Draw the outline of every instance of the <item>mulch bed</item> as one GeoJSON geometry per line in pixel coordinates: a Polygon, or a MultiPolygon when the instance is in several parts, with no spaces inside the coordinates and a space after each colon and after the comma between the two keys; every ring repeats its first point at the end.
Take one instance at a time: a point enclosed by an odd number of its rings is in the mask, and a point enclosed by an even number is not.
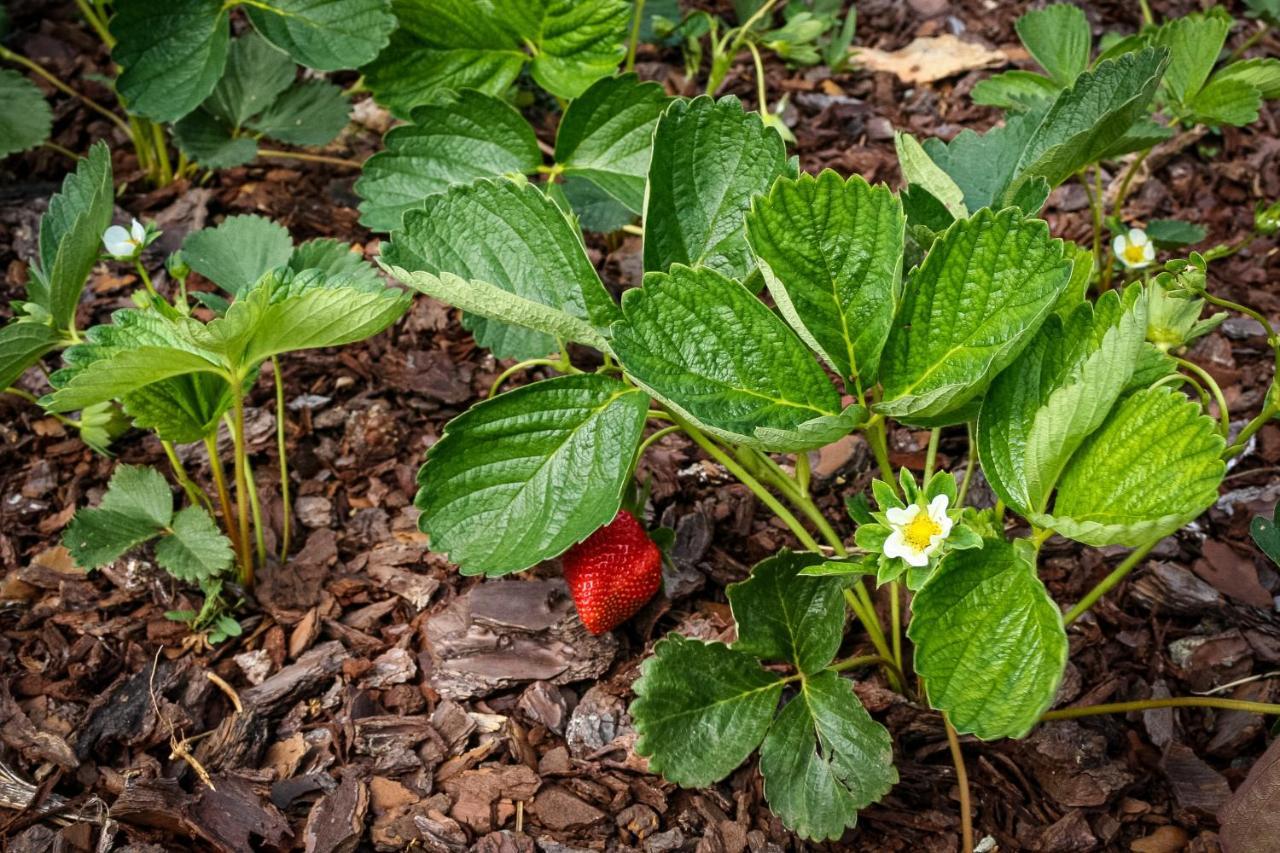
{"type": "MultiPolygon", "coordinates": [[[[116,461],[99,457],[37,408],[0,396],[0,803],[31,802],[27,810],[0,810],[5,850],[289,850],[567,851],[576,849],[957,851],[958,795],[941,720],[865,673],[857,688],[868,709],[894,732],[901,782],[837,844],[803,845],[763,805],[761,777],[751,763],[710,790],[683,791],[646,772],[626,710],[638,665],[654,641],[672,629],[710,640],[733,631],[723,588],[791,539],[748,492],[676,435],[662,439],[640,468],[653,479],[652,519],[678,531],[667,591],[615,635],[592,639],[577,623],[553,564],[498,583],[462,577],[427,548],[412,507],[416,469],[448,420],[482,397],[503,366],[477,347],[451,308],[421,295],[400,324],[366,344],[290,357],[284,365],[302,547],[286,566],[268,567],[242,613],[243,636],[209,650],[162,614],[190,606],[192,595],[140,556],[86,578],[57,545],[74,509],[98,499],[116,462],[166,465],[159,443],[135,431],[118,442],[116,461]]],[[[992,835],[1002,850],[1218,851],[1215,812],[1268,744],[1265,719],[1233,712],[1162,711],[1043,725],[1023,742],[965,743],[979,836],[992,835]]],[[[1071,630],[1072,656],[1059,703],[1092,703],[1203,691],[1280,668],[1280,576],[1248,541],[1248,520],[1280,500],[1280,427],[1268,425],[1228,475],[1220,502],[1196,524],[1162,544],[1142,567],[1071,630]]],[[[787,92],[803,168],[829,167],[897,185],[892,130],[943,136],[990,125],[997,115],[966,98],[982,71],[912,88],[885,73],[797,71],[769,62],[770,97],[787,92]]],[[[353,170],[282,160],[222,171],[203,183],[147,191],[124,144],[114,149],[121,213],[156,220],[165,231],[153,267],[191,231],[233,213],[261,213],[287,224],[296,239],[334,235],[377,255],[377,240],[358,225],[353,170]]],[[[1180,217],[1208,227],[1207,247],[1249,234],[1255,202],[1280,198],[1280,112],[1272,105],[1252,127],[1203,138],[1172,152],[1130,198],[1129,219],[1180,217]]],[[[1024,59],[1011,27],[1022,3],[867,0],[860,2],[857,44],[895,50],[918,36],[960,32],[1024,59]]],[[[0,262],[5,297],[20,298],[40,213],[69,162],[45,149],[0,163],[0,262]]],[[[95,79],[107,60],[70,5],[31,1],[12,4],[13,44],[104,102],[111,96],[95,79]]],[[[1272,376],[1271,355],[1256,325],[1235,317],[1197,345],[1192,356],[1222,384],[1235,419],[1256,415],[1272,376]]],[[[1275,239],[1262,239],[1210,269],[1214,291],[1280,317],[1280,256],[1275,239]]],[[[816,494],[832,520],[873,475],[865,443],[850,437],[815,459],[816,494]]],[[[1047,544],[1041,573],[1060,602],[1075,602],[1118,558],[1056,539],[1047,544]]],[[[275,495],[276,463],[269,379],[254,391],[249,440],[264,493],[275,495]]],[[[82,327],[126,305],[135,281],[119,267],[99,266],[79,315],[82,327]]],[[[590,240],[590,252],[611,287],[635,284],[641,267],[638,237],[590,240]]],[[[73,101],[56,97],[55,142],[78,152],[113,128],[73,101]]],[[[1083,191],[1071,184],[1056,191],[1045,213],[1056,235],[1087,242],[1091,229],[1083,191]]],[[[379,115],[369,109],[327,153],[358,162],[378,147],[379,115]]],[[[642,49],[639,70],[677,93],[696,94],[676,54],[642,49]]],[[[894,463],[923,468],[926,435],[901,429],[891,437],[894,463]]],[[[1093,23],[1133,30],[1136,3],[1089,3],[1093,23]]],[[[1263,678],[1228,690],[1228,696],[1275,702],[1276,682],[1263,678]]],[[[939,465],[964,464],[964,432],[945,433],[939,465]]],[[[731,72],[725,90],[754,103],[749,62],[731,72]]],[[[1155,3],[1158,12],[1185,13],[1198,3],[1155,3]]],[[[548,135],[554,128],[535,103],[530,112],[548,135]]],[[[1280,55],[1275,34],[1256,50],[1280,55]]]]}

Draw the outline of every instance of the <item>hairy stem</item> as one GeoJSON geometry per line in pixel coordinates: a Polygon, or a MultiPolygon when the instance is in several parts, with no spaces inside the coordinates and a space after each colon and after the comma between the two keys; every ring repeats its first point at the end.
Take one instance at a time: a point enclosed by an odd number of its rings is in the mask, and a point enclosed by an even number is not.
{"type": "Polygon", "coordinates": [[[244,550],[245,563],[242,567],[241,582],[247,589],[253,585],[254,564],[250,548],[250,525],[248,493],[247,452],[245,445],[245,411],[243,394],[237,393],[235,399],[234,412],[230,425],[234,445],[237,518],[237,526],[244,550]]]}
{"type": "Polygon", "coordinates": [[[229,492],[226,478],[222,463],[218,454],[215,430],[215,434],[205,438],[205,442],[210,468],[221,509],[224,527],[235,548],[241,579],[251,572],[247,541],[241,538],[236,525],[235,514],[229,492]]]}
{"type": "Polygon", "coordinates": [[[951,754],[955,767],[960,799],[962,841],[962,850],[968,853],[974,849],[970,794],[967,771],[957,732],[951,724],[946,714],[942,714],[951,754]]]}
{"type": "Polygon", "coordinates": [[[0,58],[20,65],[44,79],[61,92],[79,100],[91,109],[109,119],[122,129],[132,135],[129,125],[126,121],[104,106],[91,98],[77,91],[61,81],[58,77],[38,63],[22,55],[0,46],[0,58]]]}
{"type": "Polygon", "coordinates": [[[888,453],[887,438],[887,429],[884,419],[878,417],[872,419],[867,428],[867,438],[880,471],[882,479],[891,487],[895,494],[901,495],[900,487],[894,473],[888,453]]]}
{"type": "Polygon", "coordinates": [[[904,670],[902,649],[901,586],[897,580],[890,582],[888,586],[891,604],[891,632],[893,659],[896,666],[900,672],[904,670]]]}
{"type": "Polygon", "coordinates": [[[972,421],[966,423],[968,438],[968,457],[965,470],[959,490],[956,504],[957,508],[964,505],[971,483],[974,471],[978,463],[974,431],[972,421]]]}
{"type": "Polygon", "coordinates": [[[629,36],[628,47],[624,69],[627,73],[634,70],[636,54],[642,22],[645,0],[634,0],[633,19],[629,36]]]}
{"type": "Polygon", "coordinates": [[[1202,697],[1194,696],[1153,699],[1065,708],[1047,712],[1040,717],[1041,721],[1071,719],[1102,714],[1125,713],[1163,708],[1209,708],[1241,711],[1269,715],[1280,715],[1280,704],[1267,703],[1217,697],[1202,697]]]}
{"type": "Polygon", "coordinates": [[[161,443],[174,475],[186,494],[191,504],[201,506],[212,514],[212,505],[207,494],[191,479],[172,442],[162,440],[161,443]]]}
{"type": "Polygon", "coordinates": [[[941,427],[934,427],[931,431],[926,454],[925,466],[923,475],[922,484],[927,484],[935,469],[937,452],[940,439],[941,427]]]}
{"type": "Polygon", "coordinates": [[[1219,408],[1219,417],[1223,438],[1229,438],[1230,430],[1230,416],[1224,394],[1218,384],[1208,372],[1193,362],[1179,357],[1174,357],[1175,362],[1181,367],[1195,374],[1211,392],[1219,408]]]}
{"type": "Polygon", "coordinates": [[[664,437],[675,432],[681,431],[681,427],[677,426],[668,426],[659,429],[644,439],[637,451],[637,457],[643,454],[645,450],[664,437]]]}
{"type": "Polygon", "coordinates": [[[1123,580],[1128,574],[1159,542],[1158,538],[1136,548],[1112,571],[1063,616],[1064,626],[1069,626],[1092,607],[1100,598],[1123,580]]]}
{"type": "Polygon", "coordinates": [[[536,358],[519,362],[505,369],[495,380],[490,387],[488,397],[494,397],[503,383],[512,376],[522,371],[539,366],[556,367],[560,366],[561,361],[545,358],[536,358]]]}
{"type": "Polygon", "coordinates": [[[291,544],[292,522],[292,504],[291,500],[286,438],[287,425],[286,416],[285,392],[281,369],[278,357],[272,356],[272,363],[276,397],[276,423],[278,460],[283,513],[280,548],[280,559],[282,564],[286,561],[291,544]]]}

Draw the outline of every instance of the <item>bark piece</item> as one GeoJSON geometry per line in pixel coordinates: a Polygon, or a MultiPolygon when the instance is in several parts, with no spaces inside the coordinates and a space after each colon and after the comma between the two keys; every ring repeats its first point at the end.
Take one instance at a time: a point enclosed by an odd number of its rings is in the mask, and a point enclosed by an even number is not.
{"type": "Polygon", "coordinates": [[[1225,853],[1250,853],[1272,849],[1276,839],[1280,837],[1280,810],[1274,806],[1280,799],[1280,740],[1276,740],[1254,764],[1244,781],[1218,812],[1221,825],[1221,839],[1225,853]]]}
{"type": "Polygon", "coordinates": [[[305,853],[349,853],[356,848],[363,834],[364,818],[369,802],[367,786],[354,773],[346,772],[338,788],[318,800],[309,813],[304,832],[305,853]]]}
{"type": "Polygon", "coordinates": [[[443,781],[442,788],[455,799],[449,815],[459,822],[467,825],[477,832],[489,832],[501,825],[515,813],[515,801],[529,801],[538,789],[541,779],[525,765],[503,765],[486,767],[464,771],[443,781]]]}
{"type": "Polygon", "coordinates": [[[1193,750],[1183,744],[1175,743],[1167,747],[1161,763],[1161,767],[1173,791],[1178,805],[1185,809],[1208,815],[1215,815],[1231,796],[1230,786],[1224,777],[1196,755],[1193,750]]]}
{"type": "Polygon", "coordinates": [[[559,785],[550,785],[543,788],[535,798],[530,811],[541,825],[554,831],[561,831],[592,826],[603,821],[606,816],[604,812],[579,798],[559,785]]]}

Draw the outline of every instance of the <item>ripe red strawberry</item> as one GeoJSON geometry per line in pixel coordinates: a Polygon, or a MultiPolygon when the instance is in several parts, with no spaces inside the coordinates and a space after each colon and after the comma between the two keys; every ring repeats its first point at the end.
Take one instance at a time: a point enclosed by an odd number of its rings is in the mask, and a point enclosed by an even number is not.
{"type": "Polygon", "coordinates": [[[614,628],[633,616],[658,590],[661,584],[661,552],[634,516],[628,510],[620,510],[614,520],[568,550],[562,558],[563,572],[581,621],[592,634],[601,634],[614,628]]]}

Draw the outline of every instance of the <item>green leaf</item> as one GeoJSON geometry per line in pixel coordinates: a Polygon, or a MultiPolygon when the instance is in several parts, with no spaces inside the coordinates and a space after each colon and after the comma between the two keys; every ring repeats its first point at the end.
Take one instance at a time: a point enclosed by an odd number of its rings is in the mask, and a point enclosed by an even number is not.
{"type": "Polygon", "coordinates": [[[1167,21],[1154,34],[1153,43],[1169,50],[1169,64],[1164,76],[1164,87],[1177,104],[1187,104],[1199,93],[1217,61],[1233,22],[1231,17],[1224,9],[1216,8],[1209,13],[1187,15],[1167,21]]]}
{"type": "Polygon", "coordinates": [[[399,118],[408,117],[413,107],[435,101],[446,91],[473,88],[490,95],[500,95],[513,83],[528,59],[508,17],[499,13],[494,5],[478,8],[472,0],[394,0],[393,9],[399,25],[392,35],[389,46],[370,64],[363,69],[366,84],[376,99],[399,118]]]}
{"type": "Polygon", "coordinates": [[[102,235],[111,222],[114,204],[113,177],[109,151],[105,143],[99,142],[92,146],[87,157],[80,159],[75,172],[65,177],[60,192],[51,197],[48,208],[40,222],[39,245],[39,266],[33,270],[32,300],[46,309],[52,317],[56,328],[67,328],[72,321],[86,280],[99,256],[102,235]]]}
{"type": "Polygon", "coordinates": [[[82,441],[95,452],[105,456],[110,456],[109,448],[112,442],[129,430],[130,424],[129,420],[115,403],[107,402],[87,407],[79,412],[79,434],[82,441]]]}
{"type": "Polygon", "coordinates": [[[1277,522],[1276,514],[1274,511],[1272,517],[1258,516],[1252,520],[1250,528],[1251,535],[1258,547],[1275,563],[1280,565],[1280,526],[1277,522]]]}
{"type": "Polygon", "coordinates": [[[859,810],[884,796],[899,780],[893,761],[893,744],[889,730],[871,718],[854,692],[852,683],[829,669],[803,680],[799,693],[786,704],[773,723],[760,748],[760,767],[770,808],[800,837],[815,840],[839,840],[845,829],[855,825],[859,810]]]}
{"type": "Polygon", "coordinates": [[[168,484],[158,472],[149,467],[121,465],[115,469],[99,508],[78,510],[64,535],[63,542],[78,566],[89,571],[112,562],[129,550],[156,536],[168,526],[173,515],[172,497],[168,484]]]}
{"type": "Polygon", "coordinates": [[[760,427],[795,432],[810,421],[841,415],[840,397],[824,371],[794,333],[746,288],[707,267],[693,268],[677,265],[668,273],[647,273],[643,287],[625,292],[623,300],[623,320],[612,326],[614,351],[630,377],[685,418],[727,440],[766,450],[773,448],[757,434],[760,427]]]}
{"type": "Polygon", "coordinates": [[[56,348],[60,340],[59,335],[48,325],[27,320],[17,320],[0,327],[0,389],[4,389],[15,383],[27,369],[37,363],[41,357],[56,348]]]}
{"type": "Polygon", "coordinates": [[[176,377],[129,392],[121,398],[121,406],[136,428],[155,431],[161,439],[178,444],[194,443],[216,434],[222,417],[233,406],[232,387],[222,376],[209,373],[194,373],[176,377]]]}
{"type": "Polygon", "coordinates": [[[843,377],[857,378],[864,388],[873,385],[882,349],[887,339],[900,286],[904,236],[904,218],[900,201],[883,185],[873,188],[857,175],[846,181],[828,169],[815,179],[812,175],[777,180],[767,196],[756,200],[747,218],[747,235],[766,283],[780,312],[800,337],[843,377]]]}
{"type": "Polygon", "coordinates": [[[992,379],[1018,356],[1050,311],[1070,278],[1072,264],[1060,240],[1051,239],[1044,221],[1024,218],[1012,207],[997,214],[984,209],[970,219],[957,221],[935,244],[922,265],[912,274],[888,339],[880,369],[885,398],[876,411],[915,423],[946,418],[983,393],[992,379]]]}
{"type": "Polygon", "coordinates": [[[1052,79],[1063,87],[1071,86],[1089,64],[1092,41],[1091,30],[1083,10],[1072,4],[1059,3],[1025,13],[1016,20],[1015,27],[1020,39],[1034,59],[1047,71],[1052,79]]]}
{"type": "Polygon", "coordinates": [[[0,158],[36,147],[49,139],[52,127],[52,111],[40,90],[22,74],[10,69],[0,69],[0,100],[6,107],[0,114],[0,158]]]}
{"type": "Polygon", "coordinates": [[[1169,535],[1198,516],[1214,502],[1226,467],[1220,457],[1225,443],[1199,405],[1166,386],[1138,391],[1121,402],[1072,458],[1059,483],[1057,496],[1051,514],[1032,516],[1030,521],[1086,544],[1139,546],[1153,539],[1169,535]]]}
{"type": "Polygon", "coordinates": [[[288,231],[284,226],[258,215],[238,215],[229,217],[216,227],[199,230],[188,235],[182,245],[183,258],[191,268],[229,293],[235,295],[257,283],[267,271],[288,263],[293,252],[293,243],[288,231]]]}
{"type": "Polygon", "coordinates": [[[632,685],[637,697],[629,709],[639,736],[635,746],[637,753],[649,757],[649,769],[686,788],[704,787],[724,778],[746,760],[764,738],[783,690],[780,678],[764,670],[752,657],[735,651],[720,643],[705,643],[670,634],[654,646],[654,655],[641,664],[641,677],[632,685]]]}
{"type": "Polygon", "coordinates": [[[296,75],[296,65],[286,54],[276,48],[255,32],[251,31],[231,42],[224,73],[203,107],[229,127],[238,128],[244,126],[248,119],[269,107],[275,99],[291,86],[296,75]]]}
{"type": "Polygon", "coordinates": [[[560,377],[528,385],[482,402],[447,424],[443,437],[429,450],[426,463],[420,472],[417,505],[422,511],[420,525],[430,536],[433,550],[445,553],[467,574],[500,575],[519,571],[556,556],[615,517],[642,431],[649,401],[643,393],[604,376],[585,374],[560,377]]]}
{"type": "Polygon", "coordinates": [[[551,199],[532,185],[502,180],[483,180],[428,197],[420,208],[406,212],[403,231],[397,232],[382,255],[397,277],[409,285],[452,302],[472,312],[465,321],[479,343],[501,357],[530,358],[556,349],[555,333],[545,324],[557,316],[571,318],[559,328],[579,327],[571,338],[607,351],[608,326],[620,313],[585,253],[580,234],[551,199]],[[531,328],[507,325],[520,316],[531,328]],[[466,299],[468,288],[476,301],[452,298],[451,290],[466,299]],[[516,296],[520,302],[503,299],[502,292],[516,296]],[[399,271],[428,274],[401,276],[399,271]],[[481,283],[469,288],[465,280],[481,283]],[[538,312],[537,304],[551,310],[538,312]]]}
{"type": "Polygon", "coordinates": [[[637,214],[589,179],[570,174],[563,182],[542,185],[544,189],[565,211],[576,217],[582,229],[603,233],[610,233],[634,222],[637,214]]]}
{"type": "Polygon", "coordinates": [[[110,30],[117,43],[112,51],[112,59],[123,68],[116,82],[116,88],[132,113],[163,122],[176,121],[194,110],[214,89],[223,73],[228,54],[229,37],[228,4],[220,0],[186,0],[178,4],[165,0],[130,0],[119,7],[111,18],[110,30]]]}
{"type": "Polygon", "coordinates": [[[300,64],[321,71],[357,68],[374,59],[387,44],[396,23],[389,0],[267,0],[260,3],[245,3],[245,10],[255,29],[280,49],[286,51],[300,64]]]}
{"type": "Polygon", "coordinates": [[[895,133],[895,147],[901,171],[908,184],[924,189],[929,195],[944,207],[951,218],[965,218],[968,214],[963,191],[951,177],[937,165],[915,138],[908,134],[895,133]]]}
{"type": "Polygon", "coordinates": [[[174,347],[148,346],[118,353],[90,364],[75,374],[69,382],[46,398],[45,408],[52,412],[65,412],[120,398],[124,395],[160,381],[193,373],[221,373],[223,367],[209,357],[174,347]]]}
{"type": "Polygon", "coordinates": [[[1014,111],[1042,109],[1063,90],[1061,85],[1040,74],[1019,70],[1010,70],[990,77],[977,83],[970,92],[973,103],[1014,111]]]}
{"type": "Polygon", "coordinates": [[[1158,219],[1149,221],[1145,229],[1149,238],[1160,248],[1175,248],[1192,245],[1200,242],[1206,238],[1207,231],[1203,226],[1175,219],[1158,219]]]}
{"type": "Polygon", "coordinates": [[[1237,80],[1251,85],[1258,89],[1263,99],[1268,100],[1280,98],[1280,59],[1269,57],[1247,59],[1234,62],[1222,68],[1213,75],[1209,84],[1221,80],[1237,80]]]}
{"type": "Polygon", "coordinates": [[[1251,84],[1239,79],[1219,79],[1211,82],[1196,94],[1187,105],[1195,119],[1201,123],[1217,126],[1221,125],[1242,126],[1252,123],[1258,119],[1262,98],[1260,91],[1251,84]]]}
{"type": "Polygon", "coordinates": [[[156,560],[163,568],[180,581],[196,583],[215,577],[228,569],[232,564],[233,552],[229,541],[205,510],[197,506],[190,506],[173,515],[170,532],[161,538],[155,548],[156,560]]]}
{"type": "Polygon", "coordinates": [[[298,83],[287,90],[262,112],[248,121],[248,127],[274,139],[295,145],[325,145],[337,137],[349,122],[350,104],[340,87],[326,81],[310,80],[298,83]]]}
{"type": "Polygon", "coordinates": [[[631,17],[630,4],[621,0],[543,0],[543,19],[538,23],[535,38],[528,28],[522,28],[522,34],[532,42],[534,54],[530,72],[537,83],[557,97],[570,99],[579,97],[596,80],[615,72],[625,55],[625,41],[631,17]]]}
{"type": "Polygon", "coordinates": [[[1006,117],[1005,123],[980,135],[969,129],[962,130],[947,144],[936,138],[926,139],[922,146],[931,158],[961,189],[966,210],[977,211],[984,207],[997,206],[1014,172],[1024,147],[1047,110],[1041,109],[1006,117]]]}
{"type": "Polygon", "coordinates": [[[1132,304],[1123,305],[1115,290],[1103,295],[1096,305],[1081,303],[1065,319],[1051,315],[1024,353],[995,379],[985,399],[978,421],[978,445],[983,471],[992,487],[1007,504],[1024,515],[1045,511],[1051,492],[1074,451],[1102,423],[1131,378],[1147,329],[1147,302],[1134,289],[1132,304]]]}
{"type": "Polygon", "coordinates": [[[737,98],[730,96],[717,101],[705,96],[689,101],[675,101],[657,123],[644,215],[644,266],[647,271],[666,271],[672,264],[703,265],[732,278],[745,278],[753,266],[744,233],[744,217],[753,196],[766,192],[785,167],[785,146],[777,132],[764,126],[758,114],[745,112],[737,98]]]}
{"type": "Polygon", "coordinates": [[[251,162],[257,155],[258,147],[256,141],[249,137],[235,136],[232,128],[202,107],[184,117],[173,126],[174,141],[180,151],[193,161],[209,169],[223,169],[251,162]]]}
{"type": "Polygon", "coordinates": [[[1025,549],[1000,539],[987,539],[980,550],[951,551],[912,602],[912,617],[907,633],[915,644],[915,670],[923,679],[931,706],[946,712],[956,730],[987,740],[1025,736],[1054,701],[1067,659],[1068,645],[1059,610],[1045,590],[1025,549]]]}
{"type": "Polygon", "coordinates": [[[474,90],[464,90],[437,104],[416,107],[412,113],[412,123],[394,128],[384,136],[384,149],[367,160],[354,187],[363,200],[360,206],[362,224],[379,232],[401,229],[404,211],[419,206],[427,196],[482,178],[534,173],[543,161],[537,140],[527,121],[507,102],[474,90]]]}
{"type": "Polygon", "coordinates": [[[829,578],[800,578],[801,570],[826,563],[827,559],[820,554],[783,551],[755,565],[746,581],[730,585],[727,592],[739,633],[733,649],[761,659],[789,661],[803,673],[815,673],[832,661],[842,641],[845,613],[842,581],[829,578]]]}
{"type": "Polygon", "coordinates": [[[659,118],[670,101],[659,83],[640,82],[633,73],[599,80],[568,106],[560,123],[556,138],[555,159],[564,169],[566,175],[587,179],[634,212],[639,213],[643,208],[646,177],[649,171],[653,132],[659,118]]]}
{"type": "Polygon", "coordinates": [[[311,269],[319,270],[329,279],[346,279],[362,285],[381,285],[382,281],[375,267],[364,259],[363,253],[349,244],[330,238],[319,238],[304,242],[295,248],[288,262],[288,267],[296,273],[311,269]]]}

